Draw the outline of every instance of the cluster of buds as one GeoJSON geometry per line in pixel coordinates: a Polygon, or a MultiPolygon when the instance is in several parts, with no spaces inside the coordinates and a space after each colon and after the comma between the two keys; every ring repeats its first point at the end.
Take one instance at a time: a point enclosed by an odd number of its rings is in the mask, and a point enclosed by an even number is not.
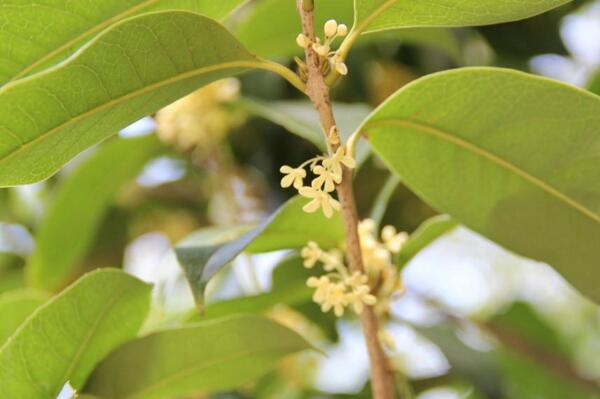
{"type": "Polygon", "coordinates": [[[281,180],[281,187],[286,188],[292,186],[298,190],[299,194],[311,200],[303,208],[304,212],[311,213],[315,212],[321,208],[324,214],[328,218],[332,217],[335,210],[339,211],[341,207],[339,202],[330,195],[335,189],[337,184],[342,183],[343,166],[353,169],[356,165],[354,158],[348,154],[344,146],[339,146],[335,153],[328,156],[318,156],[307,161],[295,168],[285,165],[280,168],[280,172],[285,175],[281,180]],[[304,180],[307,176],[305,166],[316,176],[308,187],[304,185],[304,180]]]}
{"type": "Polygon", "coordinates": [[[365,305],[374,306],[378,314],[383,317],[388,316],[391,301],[395,295],[401,293],[403,289],[398,268],[393,264],[392,255],[398,253],[409,236],[405,232],[398,233],[393,226],[387,226],[382,229],[380,241],[375,233],[375,221],[367,219],[359,223],[359,234],[365,269],[365,273],[356,272],[351,273],[345,264],[343,255],[340,249],[323,250],[316,243],[311,241],[302,249],[301,254],[306,268],[313,268],[316,264],[321,264],[325,274],[319,277],[310,277],[307,282],[308,286],[315,289],[313,300],[320,305],[323,312],[327,312],[332,309],[337,317],[342,316],[346,308],[351,306],[356,313],[360,314],[363,310],[365,305]]]}
{"type": "Polygon", "coordinates": [[[346,36],[348,33],[348,27],[344,24],[338,24],[335,20],[331,19],[326,22],[324,26],[324,35],[325,39],[323,41],[317,36],[314,41],[305,35],[301,33],[297,36],[297,44],[304,49],[311,47],[318,55],[322,64],[323,65],[333,69],[341,75],[345,75],[348,73],[348,69],[341,56],[338,52],[331,50],[331,47],[336,38],[346,36]]]}
{"type": "Polygon", "coordinates": [[[378,303],[376,308],[377,312],[380,316],[385,316],[389,314],[390,306],[391,301],[394,295],[403,291],[403,286],[397,266],[393,263],[393,255],[399,253],[408,238],[408,234],[404,232],[399,232],[392,226],[385,226],[378,237],[376,230],[376,223],[370,219],[365,219],[359,223],[358,229],[361,251],[365,270],[369,278],[377,288],[378,303]]]}
{"type": "Polygon", "coordinates": [[[336,249],[325,251],[319,247],[316,243],[311,241],[302,249],[301,254],[304,260],[304,267],[313,268],[317,263],[321,263],[323,268],[327,273],[319,277],[310,277],[307,281],[308,286],[315,289],[313,300],[320,305],[323,312],[333,311],[337,317],[342,317],[347,306],[352,306],[355,313],[361,314],[365,305],[374,306],[378,299],[370,293],[369,279],[366,275],[358,272],[350,274],[343,262],[342,252],[336,249]]]}

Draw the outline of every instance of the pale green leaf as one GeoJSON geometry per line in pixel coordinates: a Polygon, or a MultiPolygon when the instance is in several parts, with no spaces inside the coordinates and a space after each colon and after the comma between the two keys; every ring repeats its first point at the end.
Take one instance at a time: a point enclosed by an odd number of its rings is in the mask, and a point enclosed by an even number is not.
{"type": "Polygon", "coordinates": [[[76,389],[80,389],[97,363],[116,347],[134,338],[146,315],[149,305],[151,287],[118,270],[107,269],[88,274],[34,312],[0,350],[0,397],[15,399],[54,399],[67,381],[76,389]]]}
{"type": "Polygon", "coordinates": [[[90,379],[86,391],[106,399],[163,399],[193,395],[205,392],[221,391],[238,387],[251,381],[275,366],[278,361],[287,355],[309,348],[309,344],[296,333],[268,319],[255,316],[236,316],[158,332],[125,345],[115,351],[99,366],[90,379]]]}
{"type": "Polygon", "coordinates": [[[5,0],[0,3],[0,71],[0,86],[9,81],[22,78],[63,59],[86,41],[111,25],[125,18],[148,11],[175,9],[194,11],[215,19],[221,19],[246,0],[106,0],[91,2],[80,1],[66,2],[62,0],[34,0],[25,3],[21,0],[5,0]]]}
{"type": "Polygon", "coordinates": [[[373,148],[407,185],[434,207],[518,254],[549,263],[579,290],[592,299],[600,300],[598,261],[600,254],[600,187],[596,184],[600,179],[599,147],[600,127],[600,98],[582,90],[544,78],[509,70],[490,68],[467,68],[431,75],[409,84],[390,98],[368,118],[362,128],[366,131],[373,148]]]}
{"type": "Polygon", "coordinates": [[[119,138],[107,143],[86,159],[69,175],[61,183],[48,208],[38,229],[36,248],[27,268],[29,282],[35,287],[50,290],[58,289],[74,274],[95,239],[98,228],[113,197],[122,186],[137,176],[148,161],[159,153],[161,146],[155,135],[129,139],[119,138]]]}
{"type": "Polygon", "coordinates": [[[272,64],[258,60],[241,46],[238,41],[217,22],[194,13],[179,11],[167,11],[147,14],[120,22],[90,42],[66,62],[34,76],[3,86],[0,90],[0,120],[4,121],[0,129],[0,186],[31,183],[48,177],[74,156],[88,147],[101,141],[134,121],[153,112],[205,84],[224,77],[238,74],[252,67],[278,69],[272,64]]]}
{"type": "Polygon", "coordinates": [[[329,220],[320,213],[306,214],[301,207],[309,200],[301,197],[295,197],[282,206],[277,212],[258,226],[249,230],[241,230],[237,227],[232,228],[238,232],[237,237],[223,243],[208,242],[195,239],[187,239],[177,247],[175,251],[179,262],[183,269],[197,304],[202,309],[204,298],[204,291],[210,279],[244,250],[255,253],[303,247],[309,241],[315,241],[325,248],[337,246],[344,240],[343,225],[338,212],[329,220]]]}
{"type": "Polygon", "coordinates": [[[528,18],[567,3],[572,0],[437,0],[408,1],[401,0],[355,0],[355,20],[353,30],[358,33],[369,32],[406,27],[425,27],[442,26],[449,27],[483,25],[494,24],[528,18]]]}
{"type": "Polygon", "coordinates": [[[26,289],[5,292],[0,297],[0,346],[2,346],[8,337],[13,334],[19,325],[38,307],[48,299],[48,295],[42,292],[26,289]]]}

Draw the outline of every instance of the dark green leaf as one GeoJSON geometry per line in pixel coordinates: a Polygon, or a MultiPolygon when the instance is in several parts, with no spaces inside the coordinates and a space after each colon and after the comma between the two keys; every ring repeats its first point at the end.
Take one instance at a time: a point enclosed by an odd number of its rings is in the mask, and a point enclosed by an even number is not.
{"type": "Polygon", "coordinates": [[[213,276],[244,250],[255,253],[302,247],[310,240],[315,241],[325,248],[336,246],[344,240],[342,223],[339,214],[335,214],[331,219],[325,218],[321,213],[307,214],[302,211],[302,206],[308,201],[301,197],[295,197],[289,201],[267,220],[260,225],[246,232],[237,238],[227,242],[215,245],[211,242],[202,246],[191,246],[192,244],[201,245],[197,240],[188,240],[175,250],[178,260],[182,267],[187,278],[198,306],[202,309],[206,285],[213,276]]]}
{"type": "Polygon", "coordinates": [[[80,389],[96,364],[117,346],[135,337],[148,311],[151,287],[120,271],[106,269],[88,274],[47,303],[35,311],[0,350],[0,397],[14,399],[55,398],[67,381],[76,389],[80,389]]]}
{"type": "Polygon", "coordinates": [[[254,379],[269,370],[283,357],[310,347],[298,334],[268,319],[255,316],[236,316],[229,318],[209,321],[175,329],[158,332],[125,345],[114,352],[99,366],[92,376],[86,390],[107,399],[165,399],[236,388],[254,379]]]}

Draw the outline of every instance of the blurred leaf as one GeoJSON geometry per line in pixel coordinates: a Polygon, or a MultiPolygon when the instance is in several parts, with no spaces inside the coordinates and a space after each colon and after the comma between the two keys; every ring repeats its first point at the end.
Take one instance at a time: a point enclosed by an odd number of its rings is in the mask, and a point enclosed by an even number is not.
{"type": "Polygon", "coordinates": [[[402,246],[401,251],[397,254],[396,264],[401,268],[408,264],[419,252],[445,234],[451,231],[458,226],[457,222],[451,218],[445,215],[439,215],[427,220],[412,234],[407,242],[402,246]]]}
{"type": "Polygon", "coordinates": [[[0,350],[0,397],[15,399],[45,398],[54,399],[68,380],[76,390],[81,387],[96,364],[113,349],[126,341],[134,338],[146,315],[150,299],[151,287],[120,271],[107,269],[88,274],[34,312],[0,350]]]}
{"type": "Polygon", "coordinates": [[[394,192],[398,187],[401,181],[397,175],[392,174],[388,178],[379,192],[377,196],[374,201],[369,217],[376,222],[378,227],[381,223],[386,211],[390,200],[394,192]]]}
{"type": "MultiPolygon", "coordinates": [[[[336,246],[344,240],[342,221],[338,212],[331,219],[327,219],[320,213],[308,214],[301,210],[307,199],[300,197],[295,197],[290,200],[268,219],[258,226],[230,241],[215,245],[214,240],[202,246],[190,246],[203,244],[201,240],[187,240],[175,249],[178,260],[190,285],[197,305],[202,310],[204,299],[204,291],[210,279],[244,250],[255,253],[302,247],[311,239],[326,248],[336,246]]],[[[239,231],[239,227],[232,227],[239,231]]]]}
{"type": "MultiPolygon", "coordinates": [[[[301,54],[302,50],[296,43],[296,37],[301,30],[299,16],[295,6],[286,0],[262,0],[256,4],[235,30],[236,35],[249,50],[263,57],[290,57],[301,54]],[[278,18],[273,18],[274,14],[278,18]]],[[[361,42],[392,39],[405,43],[430,46],[446,52],[456,60],[460,55],[460,50],[458,42],[451,32],[445,29],[405,28],[392,33],[371,35],[361,38],[361,42]]],[[[349,0],[329,0],[319,2],[315,8],[315,27],[317,35],[323,36],[320,31],[328,19],[334,18],[340,23],[346,23],[349,27],[354,19],[353,3],[349,0]]]]}
{"type": "Polygon", "coordinates": [[[366,131],[373,148],[407,185],[438,210],[449,214],[472,229],[519,254],[551,264],[572,284],[584,294],[595,300],[600,300],[598,259],[600,254],[600,191],[595,183],[600,177],[597,149],[598,124],[588,123],[590,116],[600,113],[600,98],[565,84],[515,71],[491,68],[467,68],[435,74],[421,79],[400,90],[369,117],[362,128],[366,131]]]}
{"type": "Polygon", "coordinates": [[[216,318],[236,314],[258,314],[263,312],[278,304],[285,304],[290,305],[305,301],[311,298],[313,290],[306,286],[306,281],[310,276],[314,274],[304,267],[300,258],[296,257],[292,257],[280,263],[274,270],[273,275],[272,288],[270,292],[265,293],[253,296],[246,296],[212,303],[206,306],[205,314],[199,319],[194,318],[194,320],[198,320],[210,318],[216,318]]]}
{"type": "Polygon", "coordinates": [[[255,316],[235,316],[230,318],[215,320],[155,333],[127,344],[112,353],[97,369],[92,376],[85,390],[103,397],[115,399],[126,398],[163,399],[236,388],[252,380],[269,370],[284,356],[309,348],[311,346],[294,332],[268,319],[255,316]]]}
{"type": "Polygon", "coordinates": [[[19,325],[38,307],[48,299],[48,295],[42,292],[26,289],[10,291],[0,295],[0,348],[9,336],[13,334],[19,325]]]}
{"type": "Polygon", "coordinates": [[[93,243],[103,218],[112,199],[123,185],[136,177],[148,161],[159,153],[162,147],[155,135],[126,139],[119,138],[103,145],[95,152],[81,163],[76,169],[62,181],[55,196],[51,201],[37,232],[37,245],[33,256],[27,267],[27,277],[32,286],[43,289],[52,290],[59,288],[74,274],[93,243]]]}
{"type": "Polygon", "coordinates": [[[600,95],[600,70],[599,70],[591,77],[587,85],[587,89],[593,93],[599,95],[600,95]]]}
{"type": "Polygon", "coordinates": [[[95,3],[93,7],[84,2],[74,2],[66,3],[61,0],[34,0],[25,4],[19,0],[7,0],[0,5],[0,19],[2,26],[0,33],[0,54],[4,54],[0,60],[0,86],[8,81],[22,78],[63,59],[86,41],[109,26],[123,19],[144,12],[169,9],[179,9],[195,11],[216,19],[224,17],[245,0],[221,0],[217,2],[209,0],[104,0],[95,3]]]}
{"type": "Polygon", "coordinates": [[[442,2],[421,1],[408,3],[398,0],[354,0],[356,12],[353,31],[362,32],[371,32],[402,27],[443,26],[451,27],[495,24],[515,20],[527,18],[541,13],[569,2],[571,0],[523,0],[516,2],[509,0],[453,0],[442,2]]]}
{"type": "Polygon", "coordinates": [[[10,255],[6,255],[0,254],[0,294],[21,288],[25,287],[25,282],[24,271],[22,266],[13,264],[12,260],[10,255]],[[8,262],[8,265],[4,265],[4,262],[8,262]]]}
{"type": "Polygon", "coordinates": [[[118,23],[90,42],[67,61],[43,73],[3,86],[0,90],[0,119],[4,121],[0,131],[3,139],[0,143],[0,186],[31,183],[48,177],[75,155],[115,133],[120,129],[206,84],[221,78],[238,74],[251,67],[268,68],[272,65],[258,59],[243,48],[236,39],[217,22],[193,13],[178,11],[165,11],[134,17],[118,23]]]}

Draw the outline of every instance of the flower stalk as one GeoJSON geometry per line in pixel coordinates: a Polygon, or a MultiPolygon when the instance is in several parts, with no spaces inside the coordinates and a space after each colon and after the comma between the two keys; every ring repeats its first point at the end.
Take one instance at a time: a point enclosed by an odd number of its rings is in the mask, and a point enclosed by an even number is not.
{"type": "MultiPolygon", "coordinates": [[[[305,46],[306,62],[306,92],[318,114],[331,153],[335,153],[341,147],[341,142],[332,110],[329,87],[325,81],[322,69],[322,57],[315,51],[314,46],[305,46]]],[[[379,330],[377,314],[372,306],[366,306],[360,314],[360,318],[370,360],[373,397],[377,399],[393,399],[395,394],[393,373],[378,336],[379,330]]],[[[342,165],[342,180],[336,187],[341,208],[346,238],[346,255],[351,272],[365,273],[358,230],[358,215],[353,191],[352,178],[353,173],[351,168],[342,165]]],[[[316,43],[313,11],[312,7],[306,7],[306,0],[297,0],[297,8],[301,18],[303,33],[310,43],[316,43]]]]}

